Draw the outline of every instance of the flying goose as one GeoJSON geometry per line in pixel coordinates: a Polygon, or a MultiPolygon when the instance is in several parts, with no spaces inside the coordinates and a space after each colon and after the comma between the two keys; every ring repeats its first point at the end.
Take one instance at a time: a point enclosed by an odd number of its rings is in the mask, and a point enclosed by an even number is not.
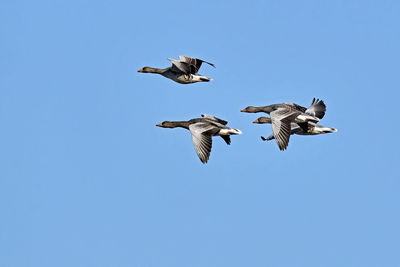
{"type": "Polygon", "coordinates": [[[240,111],[243,112],[254,113],[263,112],[270,114],[273,133],[274,137],[276,140],[280,150],[285,150],[288,145],[290,136],[292,131],[291,130],[292,123],[298,123],[299,126],[304,128],[304,131],[307,132],[308,124],[309,122],[316,123],[325,115],[326,107],[323,101],[318,99],[314,98],[310,107],[308,108],[303,107],[294,103],[273,104],[271,105],[259,107],[250,106],[240,111]]]}
{"type": "Polygon", "coordinates": [[[161,69],[149,67],[144,67],[137,72],[146,73],[154,73],[159,74],[174,81],[182,84],[186,84],[200,82],[208,82],[212,80],[212,79],[202,75],[198,74],[198,72],[203,62],[209,64],[215,68],[215,65],[209,62],[199,59],[186,56],[179,56],[179,60],[171,58],[167,58],[172,62],[172,66],[164,69],[161,69]]]}
{"type": "Polygon", "coordinates": [[[202,118],[198,118],[192,119],[188,121],[165,121],[156,125],[157,126],[165,128],[174,128],[179,127],[187,129],[191,132],[193,144],[198,156],[202,163],[206,164],[209,158],[212,146],[212,136],[221,136],[229,146],[231,142],[230,135],[234,135],[243,134],[240,130],[232,128],[226,126],[227,121],[218,118],[207,114],[201,114],[202,118]]]}

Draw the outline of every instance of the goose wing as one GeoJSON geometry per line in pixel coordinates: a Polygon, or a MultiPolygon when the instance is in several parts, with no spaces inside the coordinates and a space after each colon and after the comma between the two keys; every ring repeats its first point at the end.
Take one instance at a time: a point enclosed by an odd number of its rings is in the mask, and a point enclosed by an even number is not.
{"type": "MultiPolygon", "coordinates": [[[[309,123],[307,122],[302,122],[304,123],[299,123],[295,124],[297,129],[299,130],[296,132],[303,131],[305,133],[307,133],[309,129],[309,123]]],[[[292,124],[292,131],[294,127],[293,126],[292,124]]]]}
{"type": "Polygon", "coordinates": [[[214,67],[216,66],[213,64],[200,59],[190,57],[186,56],[179,56],[179,60],[178,60],[171,58],[167,58],[172,62],[173,66],[173,69],[178,70],[186,74],[197,74],[203,62],[204,62],[214,67]]]}
{"type": "Polygon", "coordinates": [[[201,117],[215,121],[221,124],[225,125],[229,122],[226,121],[211,115],[206,114],[202,114],[201,117]]]}
{"type": "Polygon", "coordinates": [[[172,65],[171,69],[173,72],[186,74],[190,74],[190,67],[186,64],[180,62],[180,61],[173,58],[168,58],[169,61],[171,61],[172,65]]]}
{"type": "Polygon", "coordinates": [[[297,110],[298,111],[302,112],[302,113],[306,112],[307,109],[304,107],[294,103],[283,103],[287,105],[288,105],[293,108],[297,110]]]}
{"type": "Polygon", "coordinates": [[[228,135],[221,135],[221,138],[228,144],[226,145],[230,145],[231,141],[230,136],[228,135]]]}
{"type": "Polygon", "coordinates": [[[288,145],[291,132],[291,122],[301,113],[294,109],[282,107],[270,113],[270,118],[271,116],[273,134],[276,140],[280,150],[285,150],[288,145]]]}
{"type": "Polygon", "coordinates": [[[179,58],[180,62],[188,64],[190,67],[191,72],[192,74],[196,74],[199,70],[203,62],[208,64],[214,67],[215,69],[215,65],[212,63],[196,58],[185,56],[179,56],[179,58]]]}
{"type": "Polygon", "coordinates": [[[212,147],[212,136],[206,132],[214,129],[216,127],[212,125],[204,122],[197,122],[199,123],[190,124],[189,127],[190,132],[191,132],[193,144],[198,156],[202,163],[207,163],[207,162],[209,158],[212,147]]]}
{"type": "Polygon", "coordinates": [[[305,112],[305,113],[318,118],[321,119],[324,117],[326,111],[326,107],[325,103],[321,100],[314,98],[313,99],[312,104],[307,109],[305,112]]]}

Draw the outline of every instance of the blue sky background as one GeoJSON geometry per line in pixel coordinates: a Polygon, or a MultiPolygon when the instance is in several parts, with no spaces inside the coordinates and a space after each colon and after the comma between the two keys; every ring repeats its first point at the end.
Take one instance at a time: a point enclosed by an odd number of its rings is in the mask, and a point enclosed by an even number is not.
{"type": "Polygon", "coordinates": [[[101,266],[175,267],[312,266],[337,267],[400,266],[400,222],[399,125],[398,121],[400,42],[399,1],[49,1],[19,1],[3,0],[0,5],[0,163],[0,266],[76,267],[101,266]],[[290,102],[308,106],[314,96],[326,100],[327,112],[321,124],[339,129],[338,133],[312,137],[292,136],[288,151],[280,152],[274,142],[262,142],[259,137],[271,133],[270,126],[252,124],[259,114],[244,114],[239,111],[246,106],[290,102]],[[215,138],[209,164],[201,164],[193,148],[189,132],[182,129],[161,129],[154,124],[167,120],[185,120],[197,117],[204,112],[229,121],[229,126],[243,130],[243,135],[232,137],[232,146],[227,146],[221,138],[215,138]],[[181,85],[159,76],[135,72],[143,66],[169,67],[168,58],[180,55],[199,57],[216,64],[216,69],[204,65],[200,73],[215,79],[209,83],[181,85]]]}

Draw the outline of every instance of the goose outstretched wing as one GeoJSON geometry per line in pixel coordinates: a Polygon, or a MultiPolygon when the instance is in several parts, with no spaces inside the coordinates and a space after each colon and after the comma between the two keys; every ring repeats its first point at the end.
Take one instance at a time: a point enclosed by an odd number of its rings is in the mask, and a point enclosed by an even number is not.
{"type": "Polygon", "coordinates": [[[305,112],[305,113],[318,118],[321,119],[324,117],[326,111],[326,107],[325,103],[321,100],[313,98],[312,104],[309,106],[305,112]]]}
{"type": "Polygon", "coordinates": [[[290,108],[286,108],[282,107],[270,113],[270,118],[271,116],[273,134],[275,138],[280,150],[285,150],[287,147],[289,142],[291,131],[291,122],[301,113],[294,109],[290,108]]]}
{"type": "Polygon", "coordinates": [[[178,60],[171,58],[167,58],[172,62],[173,66],[173,69],[178,70],[186,74],[197,74],[203,62],[204,62],[214,67],[215,67],[215,65],[206,61],[196,58],[194,58],[186,56],[179,56],[179,60],[178,60]]]}
{"type": "Polygon", "coordinates": [[[189,125],[189,129],[191,133],[192,137],[193,144],[197,154],[200,159],[202,163],[207,163],[208,160],[211,152],[212,146],[212,136],[206,133],[211,130],[216,126],[214,126],[203,122],[199,122],[189,125]]]}

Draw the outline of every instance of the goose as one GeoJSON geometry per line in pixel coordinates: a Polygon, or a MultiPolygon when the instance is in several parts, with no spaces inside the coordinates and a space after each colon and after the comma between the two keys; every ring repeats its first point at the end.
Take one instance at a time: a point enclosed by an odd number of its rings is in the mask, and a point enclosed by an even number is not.
{"type": "MultiPolygon", "coordinates": [[[[300,135],[317,135],[321,134],[337,132],[338,130],[335,128],[326,127],[322,125],[316,124],[312,122],[308,122],[307,124],[307,128],[306,130],[298,124],[293,122],[289,125],[291,125],[291,135],[295,134],[300,135]]],[[[272,122],[271,118],[265,117],[260,117],[254,121],[253,122],[253,123],[260,124],[264,124],[266,123],[271,124],[272,122]]],[[[260,138],[264,141],[275,139],[274,134],[272,134],[266,138],[262,136],[260,138]]]]}
{"type": "MultiPolygon", "coordinates": [[[[278,146],[280,150],[286,150],[288,145],[291,132],[291,123],[297,123],[301,127],[306,128],[309,122],[316,123],[325,116],[326,106],[322,100],[316,99],[314,98],[310,107],[306,108],[294,103],[290,103],[274,104],[260,107],[248,106],[240,112],[254,113],[263,112],[270,114],[273,133],[275,139],[276,139],[278,146]]],[[[305,128],[304,131],[308,131],[305,128]]]]}
{"type": "Polygon", "coordinates": [[[170,79],[178,83],[185,84],[200,82],[208,82],[212,80],[212,79],[202,75],[198,74],[198,72],[203,62],[209,64],[215,68],[215,65],[209,62],[196,58],[185,56],[179,56],[179,59],[168,58],[168,60],[172,62],[172,66],[167,68],[162,69],[149,67],[144,67],[137,72],[148,73],[153,73],[160,74],[165,77],[170,79]]]}
{"type": "Polygon", "coordinates": [[[231,144],[230,135],[238,135],[243,133],[239,130],[225,126],[228,122],[213,116],[212,115],[202,114],[201,118],[197,118],[186,121],[165,121],[156,125],[156,126],[166,128],[174,128],[179,127],[187,129],[191,132],[193,145],[201,162],[204,164],[208,161],[210,154],[212,146],[212,136],[221,136],[224,141],[229,145],[231,144]]]}

